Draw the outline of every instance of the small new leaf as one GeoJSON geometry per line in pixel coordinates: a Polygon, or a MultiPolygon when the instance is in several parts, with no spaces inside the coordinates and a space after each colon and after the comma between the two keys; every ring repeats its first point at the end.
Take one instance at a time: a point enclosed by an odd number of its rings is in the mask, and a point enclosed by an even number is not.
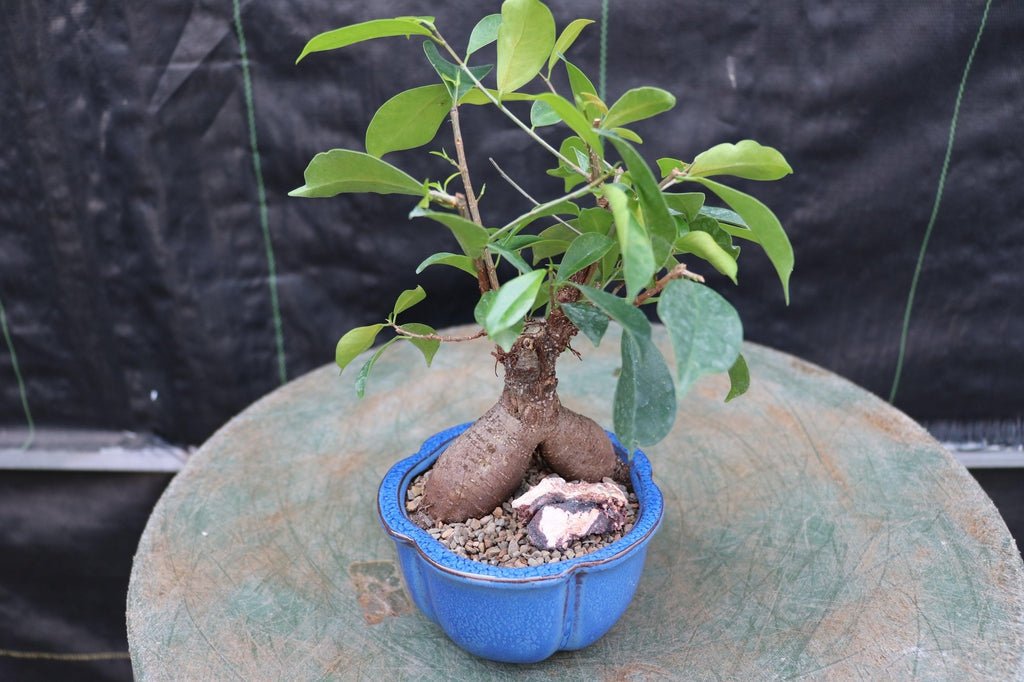
{"type": "Polygon", "coordinates": [[[560,56],[564,55],[576,40],[583,29],[588,25],[595,22],[589,19],[576,19],[566,26],[556,41],[547,62],[547,74],[549,78],[554,65],[560,56]]]}
{"type": "Polygon", "coordinates": [[[730,380],[730,389],[724,401],[729,402],[735,398],[740,396],[748,391],[750,383],[750,378],[748,366],[742,354],[740,354],[728,372],[730,380]]]}
{"type": "Polygon", "coordinates": [[[777,180],[793,172],[791,167],[780,152],[773,148],[761,145],[753,140],[747,139],[735,144],[723,143],[715,146],[699,154],[689,168],[688,174],[697,177],[707,177],[717,175],[729,175],[746,179],[765,181],[777,180]]]}
{"type": "Polygon", "coordinates": [[[393,309],[393,315],[396,316],[422,301],[426,298],[426,293],[422,286],[417,285],[414,289],[409,289],[402,292],[397,299],[393,309]]]}
{"type": "Polygon", "coordinates": [[[467,48],[466,59],[475,52],[497,40],[498,30],[502,20],[501,14],[491,14],[482,18],[475,26],[470,35],[467,48]]]}
{"type": "Polygon", "coordinates": [[[720,273],[727,276],[736,284],[738,267],[735,258],[723,249],[707,231],[690,231],[677,239],[675,243],[675,250],[684,253],[691,253],[707,261],[720,273]]]}
{"type": "Polygon", "coordinates": [[[377,335],[384,326],[382,323],[354,328],[341,337],[336,347],[336,363],[342,371],[358,355],[372,347],[377,335]]]}
{"type": "Polygon", "coordinates": [[[611,106],[601,123],[601,127],[605,129],[611,129],[637,121],[649,118],[664,112],[675,106],[676,98],[670,93],[657,87],[641,87],[628,90],[611,106]]]}

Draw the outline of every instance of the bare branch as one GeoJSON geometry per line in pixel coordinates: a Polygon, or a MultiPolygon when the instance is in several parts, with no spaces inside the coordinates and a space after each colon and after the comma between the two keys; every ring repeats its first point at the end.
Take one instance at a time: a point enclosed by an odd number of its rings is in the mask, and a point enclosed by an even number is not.
{"type": "Polygon", "coordinates": [[[656,282],[654,286],[646,290],[637,296],[634,302],[634,306],[639,306],[652,297],[658,295],[672,280],[684,278],[701,283],[705,281],[701,275],[692,272],[688,270],[685,264],[680,263],[656,282]]]}
{"type": "Polygon", "coordinates": [[[491,236],[492,241],[521,221],[531,217],[544,210],[552,207],[563,201],[568,201],[588,193],[593,189],[604,182],[611,174],[610,172],[600,176],[582,187],[577,189],[570,193],[558,198],[536,206],[531,210],[515,219],[499,229],[491,236]]]}
{"type": "MultiPolygon", "coordinates": [[[[458,107],[457,103],[451,107],[450,115],[457,158],[456,164],[462,179],[465,192],[465,206],[460,206],[460,213],[477,224],[482,226],[477,199],[474,192],[464,149],[464,144],[460,126],[458,107]]],[[[484,276],[479,277],[482,294],[488,289],[497,290],[499,286],[495,267],[489,252],[485,250],[481,258],[475,261],[478,271],[482,269],[484,276]]]]}
{"type": "Polygon", "coordinates": [[[659,189],[663,190],[677,183],[681,177],[687,174],[676,167],[670,171],[669,175],[664,178],[659,185],[659,189]]]}
{"type": "Polygon", "coordinates": [[[486,336],[486,331],[481,329],[471,335],[457,336],[447,336],[435,334],[419,334],[411,332],[396,324],[392,324],[392,326],[399,335],[406,338],[437,341],[449,343],[470,341],[486,336]]]}
{"type": "MultiPolygon", "coordinates": [[[[528,193],[509,176],[497,163],[493,158],[489,157],[489,160],[502,177],[502,178],[535,206],[539,206],[539,202],[528,193]]],[[[551,216],[557,221],[567,227],[578,235],[582,234],[579,230],[564,220],[557,216],[551,216]]]]}

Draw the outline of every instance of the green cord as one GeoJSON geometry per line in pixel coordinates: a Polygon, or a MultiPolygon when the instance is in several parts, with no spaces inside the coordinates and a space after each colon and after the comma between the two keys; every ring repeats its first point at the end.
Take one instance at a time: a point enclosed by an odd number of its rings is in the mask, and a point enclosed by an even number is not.
{"type": "Polygon", "coordinates": [[[260,224],[264,243],[268,268],[268,275],[278,367],[279,378],[281,385],[287,382],[287,376],[282,323],[277,288],[276,262],[270,233],[265,189],[258,146],[252,86],[245,37],[241,19],[239,0],[233,0],[234,21],[239,44],[240,56],[243,75],[243,85],[249,131],[249,138],[254,172],[256,177],[260,224]]]}
{"type": "Polygon", "coordinates": [[[601,7],[600,42],[599,71],[599,96],[603,101],[606,97],[607,51],[607,41],[609,6],[609,0],[602,0],[601,7]]]}
{"type": "Polygon", "coordinates": [[[5,309],[0,299],[0,327],[11,358],[12,368],[14,372],[28,429],[28,435],[20,449],[24,451],[31,447],[35,437],[35,427],[28,401],[26,388],[21,373],[19,364],[7,322],[5,309]]]}
{"type": "Polygon", "coordinates": [[[904,362],[909,326],[913,304],[926,252],[939,210],[951,157],[961,103],[969,73],[986,24],[992,0],[987,0],[976,35],[965,66],[956,97],[948,138],[947,145],[932,210],[921,245],[906,304],[903,321],[896,368],[888,402],[893,403],[899,387],[904,362]]]}

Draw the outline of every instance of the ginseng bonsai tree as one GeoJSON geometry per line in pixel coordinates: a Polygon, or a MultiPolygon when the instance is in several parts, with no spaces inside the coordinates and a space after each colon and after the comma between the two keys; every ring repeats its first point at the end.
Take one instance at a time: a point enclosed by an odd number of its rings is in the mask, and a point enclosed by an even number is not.
{"type": "Polygon", "coordinates": [[[778,218],[758,199],[711,179],[717,176],[773,181],[793,172],[780,152],[751,140],[717,145],[687,160],[658,158],[656,176],[636,148],[643,140],[626,126],[673,109],[675,96],[657,87],[632,88],[609,104],[600,98],[590,79],[565,56],[590,19],[573,20],[558,35],[551,11],[540,0],[505,0],[499,14],[486,15],[475,27],[462,54],[446,41],[431,17],[411,16],[369,21],[326,32],[311,39],[298,58],[376,38],[424,36],[424,55],[437,74],[437,82],[401,92],[382,104],[369,123],[363,151],[335,149],[315,155],[304,173],[305,184],[289,194],[301,197],[329,197],[348,192],[409,195],[411,217],[435,221],[453,234],[462,252],[430,254],[416,271],[439,264],[465,270],[480,293],[473,315],[481,330],[464,336],[444,336],[425,324],[404,321],[406,311],[427,296],[421,286],[401,293],[385,321],[349,330],[337,343],[336,362],[343,369],[371,346],[385,327],[396,332],[359,370],[355,385],[360,397],[376,360],[396,341],[413,343],[430,363],[440,344],[487,338],[496,345],[493,354],[504,370],[504,387],[496,403],[447,448],[435,464],[420,506],[435,522],[461,521],[489,513],[518,488],[536,450],[551,469],[568,480],[623,479],[629,467],[620,462],[605,431],[596,422],[561,405],[558,395],[557,362],[580,332],[597,345],[612,320],[621,326],[621,370],[614,395],[613,428],[627,451],[658,442],[668,434],[677,413],[677,399],[703,374],[727,371],[732,382],[726,401],[746,391],[750,376],[740,350],[743,330],[736,310],[680,259],[699,259],[736,284],[740,239],[761,246],[779,275],[787,302],[794,253],[778,218]],[[497,168],[530,205],[518,218],[499,226],[488,221],[472,181],[459,122],[463,110],[492,105],[550,155],[555,167],[545,172],[564,181],[564,195],[540,203],[497,168]],[[450,122],[455,159],[442,150],[430,152],[456,169],[444,180],[418,180],[382,159],[387,153],[431,144],[446,119],[450,122]],[[675,355],[673,372],[652,340],[649,306],[667,329],[675,355]],[[536,132],[546,126],[564,126],[565,137],[556,149],[536,132]],[[478,51],[496,41],[496,65],[471,63],[478,51]],[[688,185],[716,197],[724,207],[705,205],[706,193],[672,191],[688,185]],[[503,260],[519,273],[501,282],[496,268],[503,260]],[[559,70],[566,72],[567,92],[558,92],[559,70]],[[529,105],[529,124],[512,109],[529,105]],[[533,82],[539,92],[522,91],[533,82]]]}

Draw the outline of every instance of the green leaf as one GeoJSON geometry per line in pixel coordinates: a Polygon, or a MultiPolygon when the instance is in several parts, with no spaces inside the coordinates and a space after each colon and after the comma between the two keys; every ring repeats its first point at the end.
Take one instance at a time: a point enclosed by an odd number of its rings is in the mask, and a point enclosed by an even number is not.
{"type": "Polygon", "coordinates": [[[645,315],[637,308],[619,297],[604,291],[584,285],[576,284],[576,288],[580,290],[595,306],[622,326],[625,331],[637,337],[650,338],[651,332],[651,326],[645,315]]]}
{"type": "Polygon", "coordinates": [[[420,35],[430,36],[434,17],[409,17],[379,19],[343,27],[320,34],[312,38],[305,46],[296,61],[297,63],[310,53],[333,50],[371,39],[386,37],[420,35]]]}
{"type": "Polygon", "coordinates": [[[371,155],[349,150],[335,149],[315,155],[304,172],[304,185],[289,192],[289,196],[312,198],[332,197],[341,193],[356,193],[369,192],[381,194],[404,194],[422,197],[424,193],[424,185],[397,168],[371,155]]]}
{"type": "Polygon", "coordinates": [[[525,214],[514,222],[509,229],[514,235],[520,230],[538,219],[555,215],[571,215],[575,216],[579,214],[580,210],[578,206],[570,201],[560,201],[556,203],[538,210],[532,211],[525,214]]]}
{"type": "Polygon", "coordinates": [[[533,79],[543,67],[555,43],[555,23],[551,12],[540,0],[504,0],[501,11],[502,20],[497,33],[497,84],[499,93],[512,92],[533,79]]]}
{"type": "Polygon", "coordinates": [[[354,328],[341,337],[336,346],[336,363],[342,371],[357,356],[372,346],[378,333],[384,327],[382,323],[354,328]]]}
{"type": "Polygon", "coordinates": [[[628,300],[632,301],[651,280],[656,270],[656,264],[651,239],[644,228],[637,223],[630,210],[627,196],[619,187],[613,184],[603,186],[604,197],[608,200],[616,225],[616,232],[623,260],[623,264],[628,300]]]}
{"type": "Polygon", "coordinates": [[[474,78],[478,81],[482,80],[492,69],[494,65],[484,65],[468,68],[473,77],[469,77],[460,66],[449,61],[440,54],[436,45],[433,41],[424,41],[423,47],[426,57],[440,77],[450,97],[447,105],[450,110],[451,103],[460,101],[466,93],[475,87],[474,78]]]}
{"type": "Polygon", "coordinates": [[[655,116],[674,107],[676,99],[672,94],[659,88],[651,87],[641,87],[628,90],[611,106],[601,123],[601,128],[610,129],[655,116]]]}
{"type": "Polygon", "coordinates": [[[622,370],[616,386],[613,410],[613,421],[616,434],[628,452],[632,452],[637,446],[656,443],[666,436],[674,423],[676,411],[676,401],[671,374],[661,353],[650,339],[625,333],[621,339],[622,370]]]}
{"type": "MultiPolygon", "coordinates": [[[[433,358],[440,346],[441,342],[437,340],[421,339],[398,336],[399,339],[404,338],[414,345],[423,355],[428,367],[431,365],[433,358]]],[[[402,328],[412,333],[423,335],[429,335],[436,334],[436,330],[430,326],[420,323],[406,323],[401,325],[402,328]]]]}
{"type": "Polygon", "coordinates": [[[419,285],[413,289],[403,291],[398,297],[393,309],[393,315],[397,315],[412,307],[425,299],[426,295],[425,290],[419,285]]]}
{"type": "Polygon", "coordinates": [[[735,398],[741,396],[749,389],[750,381],[749,369],[745,360],[741,353],[729,370],[730,385],[730,389],[724,402],[729,402],[735,398]]]}
{"type": "Polygon", "coordinates": [[[532,253],[532,260],[535,265],[545,258],[551,258],[565,252],[571,243],[570,239],[543,239],[534,243],[530,246],[532,253]]]}
{"type": "Polygon", "coordinates": [[[658,158],[657,162],[662,178],[666,177],[674,170],[685,171],[688,166],[689,165],[680,160],[667,157],[658,158]]]}
{"type": "Polygon", "coordinates": [[[567,318],[597,347],[607,329],[609,322],[609,317],[592,305],[577,303],[562,303],[561,307],[567,318]]]}
{"type": "MultiPolygon", "coordinates": [[[[517,323],[507,328],[488,332],[488,337],[495,343],[503,348],[506,352],[510,350],[516,339],[523,331],[525,324],[521,318],[517,323]]],[[[486,320],[497,298],[497,291],[487,291],[482,296],[474,310],[474,317],[478,324],[486,329],[486,320]]]]}
{"type": "Polygon", "coordinates": [[[523,319],[529,312],[546,275],[546,270],[535,270],[512,279],[506,282],[499,288],[495,297],[487,312],[483,325],[489,334],[511,327],[523,319]]]}
{"type": "Polygon", "coordinates": [[[492,243],[487,246],[488,250],[502,257],[514,267],[522,274],[526,274],[534,271],[521,257],[519,254],[514,251],[497,244],[492,243]]]}
{"type": "Polygon", "coordinates": [[[694,254],[710,263],[717,271],[731,279],[733,283],[737,283],[737,273],[738,269],[736,260],[718,244],[708,231],[691,231],[678,238],[675,243],[675,249],[681,252],[694,254]]]}
{"type": "Polygon", "coordinates": [[[531,106],[530,115],[530,119],[532,127],[542,127],[556,124],[561,121],[560,116],[546,102],[539,100],[535,100],[531,106]]]}
{"type": "Polygon", "coordinates": [[[612,128],[612,131],[624,139],[637,144],[642,144],[643,142],[642,138],[636,133],[629,129],[621,127],[612,128]]]}
{"type": "Polygon", "coordinates": [[[610,235],[613,222],[613,215],[608,211],[599,207],[587,208],[581,210],[577,219],[572,222],[577,229],[584,233],[591,232],[596,232],[605,235],[610,235]]]}
{"type": "Polygon", "coordinates": [[[574,105],[564,98],[554,93],[544,93],[536,95],[536,99],[545,103],[581,138],[593,149],[598,150],[602,148],[600,139],[590,122],[574,105]]]}
{"type": "Polygon", "coordinates": [[[356,392],[359,398],[363,398],[365,393],[365,389],[369,374],[376,362],[387,348],[399,340],[398,337],[391,339],[380,347],[361,368],[356,378],[355,384],[356,392]]]}
{"type": "MultiPolygon", "coordinates": [[[[568,192],[578,185],[587,181],[586,177],[566,166],[564,162],[560,160],[558,168],[547,171],[547,174],[562,178],[565,185],[565,191],[568,192]]],[[[571,136],[563,140],[558,150],[562,156],[568,159],[578,158],[577,154],[587,156],[587,152],[586,145],[580,137],[576,136],[571,136]]]]}
{"type": "Polygon", "coordinates": [[[734,261],[738,259],[741,250],[740,247],[734,245],[732,236],[722,228],[721,224],[717,221],[706,216],[698,215],[689,226],[691,232],[704,232],[710,235],[718,246],[722,248],[734,261]]]}
{"type": "Polygon", "coordinates": [[[679,212],[688,222],[694,220],[703,206],[705,199],[705,195],[700,192],[690,192],[686,193],[663,193],[664,198],[666,203],[670,209],[679,212]]]}
{"type": "Polygon", "coordinates": [[[467,48],[466,59],[475,52],[497,40],[499,27],[502,21],[501,14],[491,14],[482,18],[475,26],[470,35],[467,48]]]}
{"type": "Polygon", "coordinates": [[[654,248],[654,261],[659,266],[667,261],[672,244],[676,237],[676,225],[670,213],[664,197],[651,170],[641,156],[631,144],[614,135],[605,132],[628,167],[643,215],[644,225],[651,237],[654,248]]]}
{"type": "Polygon", "coordinates": [[[556,274],[556,280],[565,281],[581,270],[602,258],[614,245],[614,241],[605,235],[594,232],[590,232],[577,237],[570,245],[562,259],[556,274]]]}
{"type": "Polygon", "coordinates": [[[489,234],[486,229],[455,214],[438,212],[417,208],[410,213],[410,218],[417,217],[425,217],[445,225],[453,234],[466,255],[473,259],[481,258],[489,238],[489,234]]]}
{"type": "Polygon", "coordinates": [[[472,259],[467,256],[454,254],[446,252],[442,252],[431,255],[418,265],[416,269],[416,274],[420,274],[424,269],[432,265],[439,264],[446,265],[459,269],[476,278],[477,272],[472,259]]]}
{"type": "Polygon", "coordinates": [[[450,110],[451,102],[450,95],[444,85],[436,84],[416,88],[397,94],[382,105],[374,115],[367,129],[365,141],[367,152],[374,157],[380,157],[390,152],[415,148],[428,143],[433,139],[450,110]]]}
{"type": "Polygon", "coordinates": [[[574,101],[581,107],[585,116],[591,121],[601,116],[607,110],[602,101],[600,106],[587,100],[584,96],[598,98],[596,89],[591,80],[576,66],[563,58],[574,101]]]}
{"type": "Polygon", "coordinates": [[[743,332],[738,313],[725,299],[708,287],[689,280],[681,279],[670,282],[661,293],[657,308],[658,315],[668,330],[676,358],[676,383],[679,396],[683,395],[702,375],[729,370],[741,350],[743,332]]]}
{"type": "Polygon", "coordinates": [[[547,62],[547,73],[549,77],[552,69],[557,59],[565,53],[577,39],[581,31],[588,25],[594,23],[594,20],[584,19],[576,19],[569,24],[562,32],[556,41],[547,62]]]}
{"type": "Polygon", "coordinates": [[[791,244],[778,219],[770,209],[754,197],[706,178],[687,178],[686,179],[703,185],[712,191],[741,216],[769,258],[776,270],[783,287],[785,300],[788,306],[789,300],[789,281],[794,265],[794,256],[791,244]]]}
{"type": "Polygon", "coordinates": [[[749,228],[746,222],[737,212],[725,208],[710,206],[703,206],[699,211],[699,215],[704,215],[714,219],[720,222],[725,222],[745,228],[749,228]]]}
{"type": "Polygon", "coordinates": [[[725,143],[717,145],[703,152],[696,157],[687,174],[697,177],[707,177],[717,175],[729,175],[746,179],[766,181],[776,180],[794,172],[781,153],[771,147],[763,146],[753,140],[747,139],[735,144],[725,143]]]}

